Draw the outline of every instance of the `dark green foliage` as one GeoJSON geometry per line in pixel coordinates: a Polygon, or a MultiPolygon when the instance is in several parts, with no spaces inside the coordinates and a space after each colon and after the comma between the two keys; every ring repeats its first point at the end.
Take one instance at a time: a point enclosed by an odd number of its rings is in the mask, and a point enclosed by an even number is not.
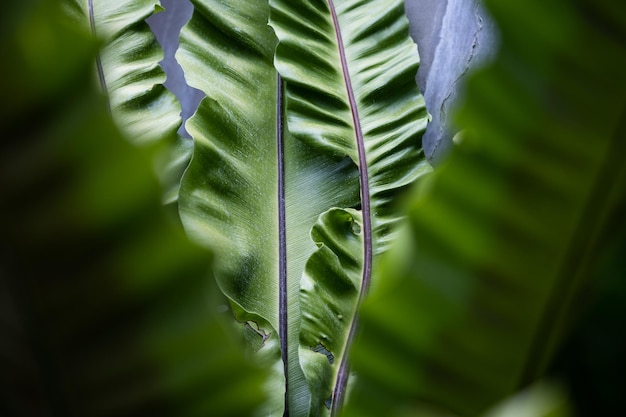
{"type": "Polygon", "coordinates": [[[217,314],[218,301],[209,271],[212,255],[191,245],[160,202],[160,189],[151,169],[152,151],[132,148],[114,128],[102,97],[93,90],[93,45],[89,37],[63,19],[54,2],[30,2],[10,14],[9,36],[3,38],[0,51],[4,67],[0,80],[4,93],[0,121],[4,133],[0,155],[1,216],[3,220],[0,277],[0,416],[246,416],[263,398],[261,387],[262,376],[246,359],[225,330],[217,314]]]}
{"type": "Polygon", "coordinates": [[[410,227],[386,263],[386,271],[375,278],[379,284],[362,310],[362,334],[353,352],[354,369],[359,376],[348,416],[390,415],[419,410],[418,403],[427,403],[463,416],[474,416],[543,375],[564,337],[588,307],[598,280],[597,268],[612,240],[624,237],[623,209],[626,196],[626,137],[626,37],[622,8],[611,2],[544,1],[486,2],[502,33],[502,49],[493,64],[473,76],[467,86],[467,96],[458,115],[458,124],[465,128],[462,140],[423,190],[417,190],[409,208],[410,227]]]}
{"type": "MultiPolygon", "coordinates": [[[[362,309],[359,338],[350,359],[357,376],[347,403],[346,416],[423,416],[437,413],[478,416],[495,403],[551,372],[562,379],[580,415],[623,415],[624,260],[626,184],[626,9],[619,0],[531,0],[512,2],[486,1],[502,33],[502,50],[492,65],[472,76],[458,121],[465,129],[462,140],[442,166],[412,196],[408,204],[409,224],[372,283],[372,293],[362,309]]],[[[0,258],[0,416],[247,416],[263,401],[263,388],[273,383],[246,360],[221,323],[216,310],[221,305],[210,276],[211,255],[189,244],[160,202],[161,189],[151,173],[152,149],[136,150],[123,139],[110,120],[103,98],[94,91],[94,47],[88,37],[61,17],[54,1],[7,2],[0,17],[0,90],[4,91],[0,117],[3,134],[0,156],[2,242],[0,258]]],[[[249,321],[247,335],[261,345],[267,334],[249,321]]],[[[312,344],[310,352],[319,351],[331,365],[339,362],[323,344],[312,344]]]]}

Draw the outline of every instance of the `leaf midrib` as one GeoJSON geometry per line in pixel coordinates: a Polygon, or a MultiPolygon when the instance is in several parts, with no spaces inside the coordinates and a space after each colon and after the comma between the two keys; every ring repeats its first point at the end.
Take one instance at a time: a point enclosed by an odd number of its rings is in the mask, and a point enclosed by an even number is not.
{"type": "MultiPolygon", "coordinates": [[[[288,289],[286,237],[286,218],[285,195],[285,177],[284,154],[284,134],[283,117],[284,113],[283,84],[281,76],[277,72],[276,109],[276,126],[277,160],[278,200],[279,249],[279,333],[281,353],[281,358],[283,362],[284,375],[289,375],[288,370],[288,289]]],[[[289,394],[288,382],[289,378],[285,378],[285,395],[284,412],[283,417],[289,417],[289,406],[288,402],[289,394]]]]}
{"type": "MultiPolygon", "coordinates": [[[[342,72],[348,97],[354,128],[357,150],[360,184],[361,207],[363,226],[363,240],[364,250],[363,269],[358,304],[360,304],[369,287],[371,275],[373,253],[369,182],[365,145],[356,101],[349,71],[341,29],[333,0],[327,0],[332,18],[337,41],[338,50],[341,62],[342,72]]],[[[333,392],[331,408],[331,416],[337,416],[343,404],[349,374],[348,367],[348,357],[347,353],[353,341],[357,325],[357,316],[355,316],[351,324],[333,392]]]]}
{"type": "MultiPolygon", "coordinates": [[[[98,51],[95,56],[98,75],[99,80],[102,92],[107,98],[108,108],[109,113],[111,112],[111,108],[110,101],[108,98],[108,88],[105,77],[100,52],[98,51]]],[[[93,0],[88,0],[88,12],[91,30],[95,38],[97,38],[96,24],[93,4],[93,0]]]]}

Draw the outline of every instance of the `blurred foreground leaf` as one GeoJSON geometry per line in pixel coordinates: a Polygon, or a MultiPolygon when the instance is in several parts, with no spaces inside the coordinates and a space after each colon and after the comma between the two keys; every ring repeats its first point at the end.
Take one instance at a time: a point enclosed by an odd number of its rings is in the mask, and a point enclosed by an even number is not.
{"type": "Polygon", "coordinates": [[[491,409],[484,417],[568,417],[572,415],[572,411],[567,398],[562,387],[555,383],[547,381],[539,381],[513,396],[503,401],[491,409]]]}
{"type": "Polygon", "coordinates": [[[463,139],[425,189],[417,190],[410,206],[410,228],[389,258],[362,310],[362,331],[353,351],[354,368],[358,376],[346,415],[355,416],[405,415],[423,402],[462,416],[478,416],[494,403],[541,376],[572,323],[589,303],[597,264],[609,242],[623,234],[623,210],[626,199],[626,112],[626,14],[617,1],[539,1],[509,2],[493,0],[486,2],[501,30],[503,47],[494,63],[471,78],[459,119],[465,130],[463,139]]]}
{"type": "Polygon", "coordinates": [[[0,86],[16,101],[12,107],[5,101],[0,112],[0,121],[4,134],[0,156],[1,215],[3,235],[0,260],[0,416],[246,416],[264,399],[261,390],[262,374],[248,362],[224,328],[217,313],[219,301],[209,271],[211,255],[191,245],[159,203],[160,186],[151,173],[151,156],[124,141],[109,118],[103,98],[93,91],[92,64],[95,51],[86,33],[62,20],[55,1],[31,1],[8,9],[11,16],[2,15],[4,37],[0,43],[0,55],[7,64],[0,75],[0,86]],[[29,37],[40,34],[37,43],[29,37]]]}

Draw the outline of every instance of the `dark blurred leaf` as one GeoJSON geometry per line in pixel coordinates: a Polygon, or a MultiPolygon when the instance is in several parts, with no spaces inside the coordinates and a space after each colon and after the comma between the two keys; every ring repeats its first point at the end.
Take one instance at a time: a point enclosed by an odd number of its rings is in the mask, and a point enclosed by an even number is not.
{"type": "Polygon", "coordinates": [[[240,416],[249,415],[264,398],[260,388],[264,377],[247,360],[221,324],[217,311],[220,302],[208,271],[211,255],[191,245],[159,204],[160,187],[151,173],[151,154],[132,147],[122,139],[109,118],[103,99],[92,91],[93,46],[81,32],[61,19],[56,3],[40,1],[16,14],[10,37],[2,40],[1,56],[6,57],[8,51],[16,52],[15,62],[8,62],[0,78],[9,89],[26,88],[14,107],[2,107],[0,122],[10,138],[3,138],[0,156],[1,216],[3,220],[3,239],[0,255],[0,416],[240,416]],[[42,34],[38,42],[29,41],[23,31],[42,34]]]}
{"type": "MultiPolygon", "coordinates": [[[[626,233],[622,233],[622,241],[617,250],[606,252],[607,260],[600,273],[595,300],[581,324],[569,339],[560,353],[551,371],[566,383],[578,416],[626,415],[626,404],[623,398],[626,387],[626,382],[623,377],[626,372],[626,362],[623,355],[626,350],[626,315],[623,310],[626,303],[626,282],[623,275],[626,270],[626,233]]],[[[623,208],[620,213],[625,213],[623,208]]]]}
{"type": "Polygon", "coordinates": [[[424,402],[464,416],[473,416],[542,374],[563,338],[589,301],[598,261],[610,240],[623,231],[623,210],[626,193],[626,141],[626,32],[623,24],[624,8],[611,1],[587,2],[548,1],[502,2],[486,1],[502,33],[502,50],[493,64],[470,79],[458,123],[466,128],[463,140],[432,179],[428,189],[416,194],[410,208],[411,226],[375,281],[374,290],[362,311],[362,333],[353,352],[354,367],[358,375],[347,415],[364,416],[397,415],[424,402]]]}

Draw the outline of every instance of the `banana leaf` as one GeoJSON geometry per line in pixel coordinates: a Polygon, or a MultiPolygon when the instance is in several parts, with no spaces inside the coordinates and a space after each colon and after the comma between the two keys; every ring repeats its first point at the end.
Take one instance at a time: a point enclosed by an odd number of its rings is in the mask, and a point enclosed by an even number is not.
{"type": "Polygon", "coordinates": [[[565,336],[590,300],[599,263],[616,236],[623,240],[623,209],[626,198],[625,132],[626,124],[626,37],[624,8],[611,1],[576,1],[485,2],[500,27],[502,46],[493,64],[471,76],[457,122],[465,129],[459,144],[425,186],[415,190],[409,206],[409,225],[387,258],[377,286],[361,310],[362,331],[351,354],[358,377],[347,408],[346,416],[420,415],[420,403],[440,410],[443,415],[479,416],[493,403],[542,377],[565,336]]]}
{"type": "Polygon", "coordinates": [[[414,80],[418,62],[416,47],[410,40],[401,2],[337,2],[302,1],[291,4],[279,2],[198,0],[191,20],[181,34],[181,47],[177,54],[190,85],[204,92],[207,97],[186,126],[195,143],[192,161],[183,178],[179,203],[182,220],[190,236],[216,252],[215,276],[244,332],[253,340],[259,361],[277,371],[273,386],[267,389],[275,394],[264,411],[269,415],[323,415],[339,411],[349,373],[346,351],[356,327],[355,310],[368,285],[378,255],[385,250],[399,216],[393,207],[394,197],[428,169],[419,141],[428,117],[414,80]],[[373,6],[384,12],[382,22],[366,18],[373,6]]]}

